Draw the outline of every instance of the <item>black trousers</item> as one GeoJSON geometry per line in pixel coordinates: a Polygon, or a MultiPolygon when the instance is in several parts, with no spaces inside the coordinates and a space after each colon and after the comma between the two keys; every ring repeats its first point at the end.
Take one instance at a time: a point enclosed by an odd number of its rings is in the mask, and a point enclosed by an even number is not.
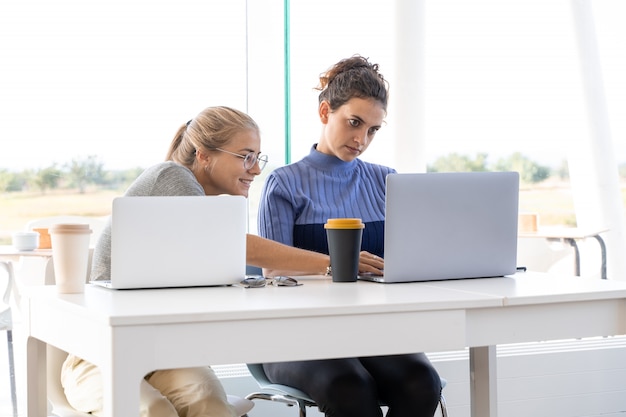
{"type": "Polygon", "coordinates": [[[273,382],[295,387],[306,393],[317,403],[320,410],[328,417],[383,417],[379,402],[383,402],[389,407],[387,417],[432,417],[437,407],[441,392],[441,379],[424,353],[415,354],[291,362],[269,363],[263,365],[268,378],[273,382]]]}

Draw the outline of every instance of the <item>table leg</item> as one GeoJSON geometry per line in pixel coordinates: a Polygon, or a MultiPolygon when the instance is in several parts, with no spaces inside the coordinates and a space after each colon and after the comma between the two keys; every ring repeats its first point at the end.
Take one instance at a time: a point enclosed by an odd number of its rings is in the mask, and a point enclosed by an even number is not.
{"type": "Polygon", "coordinates": [[[606,245],[604,241],[600,235],[599,235],[592,236],[597,240],[601,250],[601,278],[603,279],[607,279],[607,267],[606,263],[607,259],[606,254],[606,245]]]}
{"type": "Polygon", "coordinates": [[[469,348],[470,376],[471,417],[497,417],[497,363],[496,346],[482,346],[469,348]]]}
{"type": "Polygon", "coordinates": [[[575,274],[576,276],[580,276],[580,252],[577,244],[575,239],[571,238],[566,238],[565,240],[574,248],[575,256],[575,274]]]}
{"type": "MultiPolygon", "coordinates": [[[[601,279],[607,279],[606,253],[606,245],[604,241],[600,235],[596,235],[592,236],[597,240],[601,250],[601,279]]],[[[575,239],[571,238],[567,238],[566,241],[574,248],[575,254],[575,275],[580,276],[580,254],[578,246],[575,239]]]]}
{"type": "Polygon", "coordinates": [[[128,366],[124,368],[114,365],[113,368],[103,369],[102,375],[103,387],[103,417],[129,416],[130,417],[139,416],[140,404],[140,384],[143,378],[140,374],[136,373],[132,366],[128,366]]]}
{"type": "Polygon", "coordinates": [[[46,344],[32,337],[28,337],[26,343],[26,370],[28,383],[26,392],[27,396],[27,417],[39,417],[47,415],[47,384],[46,377],[47,373],[46,368],[47,364],[46,359],[46,344]]]}
{"type": "Polygon", "coordinates": [[[100,365],[102,375],[103,391],[103,417],[134,417],[140,415],[140,386],[144,376],[150,371],[155,369],[150,365],[152,356],[148,354],[147,338],[139,336],[139,340],[146,343],[142,344],[129,336],[138,332],[131,326],[126,326],[115,330],[107,344],[107,351],[103,354],[104,360],[100,365]]]}

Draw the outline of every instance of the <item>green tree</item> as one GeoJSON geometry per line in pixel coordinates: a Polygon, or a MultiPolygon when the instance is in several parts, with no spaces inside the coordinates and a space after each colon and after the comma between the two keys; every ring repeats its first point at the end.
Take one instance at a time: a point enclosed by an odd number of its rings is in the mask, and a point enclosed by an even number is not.
{"type": "Polygon", "coordinates": [[[534,162],[519,152],[516,152],[507,158],[501,158],[495,165],[494,170],[501,171],[517,171],[520,175],[520,181],[526,183],[538,183],[545,180],[549,177],[551,172],[549,167],[542,166],[534,162]]]}
{"type": "Polygon", "coordinates": [[[66,165],[68,172],[68,178],[71,185],[77,187],[80,194],[84,193],[88,184],[98,184],[103,182],[104,178],[103,164],[94,154],[84,159],[73,159],[70,163],[66,165]]]}
{"type": "Polygon", "coordinates": [[[105,174],[102,184],[105,187],[109,189],[124,189],[128,187],[144,170],[144,168],[138,167],[124,170],[108,171],[105,174]]]}
{"type": "Polygon", "coordinates": [[[5,169],[0,169],[0,193],[3,193],[7,191],[11,182],[12,178],[12,174],[8,171],[5,169]]]}
{"type": "Polygon", "coordinates": [[[30,182],[44,194],[49,189],[53,189],[57,188],[62,172],[56,167],[56,163],[51,166],[46,168],[40,169],[34,173],[31,177],[30,182]]]}
{"type": "Polygon", "coordinates": [[[456,153],[452,153],[446,156],[440,157],[431,165],[426,169],[430,172],[459,172],[482,171],[487,171],[487,153],[478,153],[473,159],[469,156],[456,153]]]}
{"type": "Polygon", "coordinates": [[[28,177],[27,173],[12,172],[5,170],[0,170],[0,192],[9,192],[22,191],[27,183],[28,177]]]}

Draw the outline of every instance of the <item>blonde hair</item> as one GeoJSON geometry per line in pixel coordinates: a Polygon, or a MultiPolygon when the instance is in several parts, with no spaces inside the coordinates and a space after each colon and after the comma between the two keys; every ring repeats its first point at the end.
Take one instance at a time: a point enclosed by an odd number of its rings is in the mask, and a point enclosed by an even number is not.
{"type": "Polygon", "coordinates": [[[198,149],[207,150],[214,150],[228,144],[237,133],[249,130],[259,132],[258,126],[254,120],[244,112],[225,106],[207,107],[193,119],[180,127],[172,141],[166,156],[166,160],[170,160],[191,168],[195,163],[195,156],[198,149]]]}

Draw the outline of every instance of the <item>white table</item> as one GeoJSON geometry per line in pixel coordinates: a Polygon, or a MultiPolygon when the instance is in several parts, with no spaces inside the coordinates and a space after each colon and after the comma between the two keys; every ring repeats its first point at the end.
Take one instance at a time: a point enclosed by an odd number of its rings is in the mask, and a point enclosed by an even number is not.
{"type": "Polygon", "coordinates": [[[38,249],[27,251],[17,249],[11,245],[0,245],[0,258],[10,258],[8,259],[18,258],[22,256],[35,257],[44,257],[48,258],[52,256],[52,249],[38,249]]]}
{"type": "Polygon", "coordinates": [[[601,256],[601,279],[607,279],[607,264],[606,245],[600,234],[609,231],[605,228],[590,229],[562,227],[544,227],[534,231],[523,231],[518,233],[518,237],[523,238],[542,238],[554,241],[564,241],[574,248],[575,258],[575,274],[580,276],[580,251],[577,242],[588,238],[592,238],[596,240],[600,248],[601,256]]]}
{"type": "Polygon", "coordinates": [[[501,344],[626,334],[626,301],[625,282],[527,272],[516,274],[515,278],[447,281],[430,284],[439,288],[496,295],[502,297],[502,309],[467,309],[467,344],[470,348],[470,367],[472,398],[472,416],[497,416],[496,381],[497,383],[495,345],[501,344]]]}
{"type": "Polygon", "coordinates": [[[82,295],[56,295],[54,287],[36,287],[27,294],[27,350],[28,416],[37,417],[45,414],[45,346],[50,344],[78,355],[98,365],[103,372],[105,416],[133,415],[139,411],[139,380],[151,370],[217,364],[295,360],[453,350],[470,347],[472,416],[495,417],[497,413],[495,344],[626,333],[626,282],[524,273],[513,277],[412,284],[334,283],[324,279],[303,279],[304,286],[249,289],[234,287],[117,291],[88,286],[82,295]]]}

